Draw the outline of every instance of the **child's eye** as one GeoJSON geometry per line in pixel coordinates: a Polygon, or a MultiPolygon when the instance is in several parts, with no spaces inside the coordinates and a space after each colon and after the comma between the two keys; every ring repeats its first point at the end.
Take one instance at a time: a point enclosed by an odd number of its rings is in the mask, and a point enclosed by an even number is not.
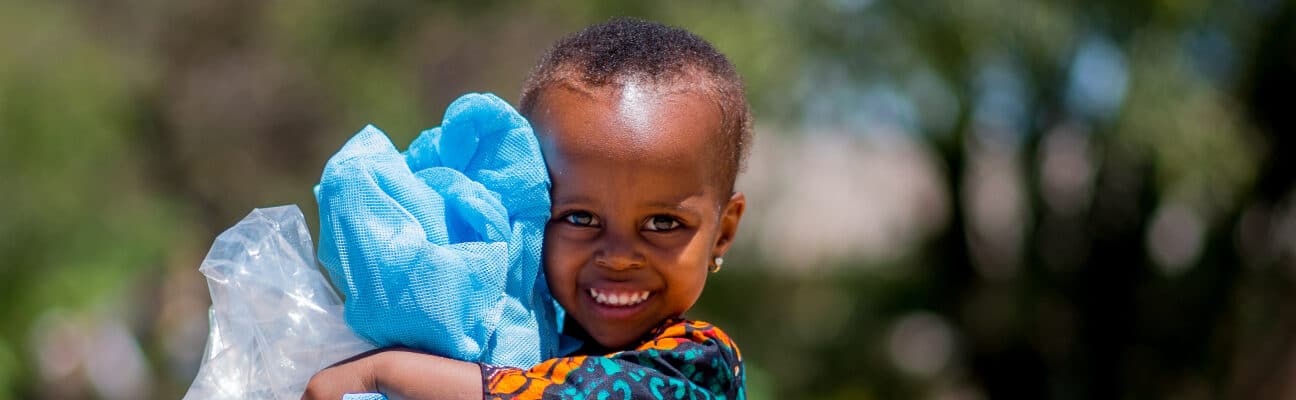
{"type": "Polygon", "coordinates": [[[573,225],[580,226],[598,226],[598,220],[593,214],[581,211],[577,211],[566,215],[564,218],[565,221],[573,225]]]}
{"type": "Polygon", "coordinates": [[[645,221],[643,229],[650,231],[670,231],[679,228],[680,222],[674,218],[666,216],[654,216],[645,221]]]}

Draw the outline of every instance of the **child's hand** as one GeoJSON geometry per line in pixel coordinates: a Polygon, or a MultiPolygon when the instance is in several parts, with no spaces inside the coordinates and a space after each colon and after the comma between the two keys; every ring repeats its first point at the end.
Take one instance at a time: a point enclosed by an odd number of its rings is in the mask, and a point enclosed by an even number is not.
{"type": "Polygon", "coordinates": [[[393,399],[482,399],[482,378],[478,364],[450,359],[400,348],[367,352],[322,370],[311,379],[302,398],[314,400],[340,400],[344,394],[365,393],[381,393],[393,399]]]}
{"type": "Polygon", "coordinates": [[[375,380],[375,358],[383,353],[377,352],[368,352],[344,361],[327,368],[314,375],[309,382],[302,398],[304,400],[339,400],[347,393],[372,393],[378,391],[375,380]]]}

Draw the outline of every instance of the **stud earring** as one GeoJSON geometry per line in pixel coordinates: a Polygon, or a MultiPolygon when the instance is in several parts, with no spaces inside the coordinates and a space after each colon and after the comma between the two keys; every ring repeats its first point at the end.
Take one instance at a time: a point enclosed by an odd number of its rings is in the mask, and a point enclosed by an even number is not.
{"type": "Polygon", "coordinates": [[[720,271],[724,261],[723,257],[716,256],[718,257],[714,257],[713,262],[709,268],[709,272],[715,273],[720,271]]]}

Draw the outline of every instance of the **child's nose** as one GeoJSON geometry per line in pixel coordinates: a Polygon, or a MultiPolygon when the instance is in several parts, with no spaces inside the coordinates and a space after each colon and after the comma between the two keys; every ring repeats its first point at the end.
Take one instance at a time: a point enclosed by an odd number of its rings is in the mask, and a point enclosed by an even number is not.
{"type": "Polygon", "coordinates": [[[606,233],[600,251],[596,253],[594,258],[595,264],[606,268],[618,270],[642,267],[644,262],[644,258],[635,248],[632,241],[622,235],[611,233],[606,233]]]}

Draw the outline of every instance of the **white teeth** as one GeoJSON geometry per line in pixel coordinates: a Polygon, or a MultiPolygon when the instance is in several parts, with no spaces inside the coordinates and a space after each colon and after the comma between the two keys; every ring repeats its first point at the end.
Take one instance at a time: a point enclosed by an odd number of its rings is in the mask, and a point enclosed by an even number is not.
{"type": "Polygon", "coordinates": [[[616,306],[628,306],[635,305],[644,301],[650,296],[650,292],[646,291],[614,293],[604,293],[592,288],[588,290],[590,294],[598,303],[616,306]]]}

